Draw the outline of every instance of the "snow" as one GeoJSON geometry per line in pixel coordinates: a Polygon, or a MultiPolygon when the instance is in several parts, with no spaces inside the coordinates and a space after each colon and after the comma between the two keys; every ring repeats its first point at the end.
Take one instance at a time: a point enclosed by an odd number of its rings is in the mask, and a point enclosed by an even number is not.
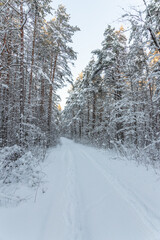
{"type": "Polygon", "coordinates": [[[8,89],[9,88],[7,84],[2,84],[2,88],[4,88],[8,89]]]}
{"type": "Polygon", "coordinates": [[[159,184],[160,178],[151,167],[147,170],[144,166],[138,166],[135,162],[126,160],[120,160],[114,151],[103,151],[79,144],[67,139],[62,138],[62,145],[50,151],[45,162],[44,171],[47,177],[47,181],[45,185],[39,187],[36,194],[36,197],[22,203],[16,207],[15,206],[6,208],[1,206],[0,211],[0,240],[83,240],[160,240],[160,197],[159,184]]]}

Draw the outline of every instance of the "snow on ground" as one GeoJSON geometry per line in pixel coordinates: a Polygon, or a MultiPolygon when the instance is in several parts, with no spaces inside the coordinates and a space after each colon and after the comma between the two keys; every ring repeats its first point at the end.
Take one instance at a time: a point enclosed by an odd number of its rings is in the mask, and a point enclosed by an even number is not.
{"type": "Polygon", "coordinates": [[[89,147],[77,144],[70,140],[62,138],[62,145],[50,151],[46,161],[44,170],[47,176],[48,182],[46,183],[47,189],[40,187],[37,192],[36,202],[34,198],[22,203],[16,207],[0,208],[0,240],[160,240],[160,177],[151,169],[147,170],[144,166],[136,166],[136,162],[124,161],[117,159],[116,154],[112,151],[102,151],[89,147]]]}

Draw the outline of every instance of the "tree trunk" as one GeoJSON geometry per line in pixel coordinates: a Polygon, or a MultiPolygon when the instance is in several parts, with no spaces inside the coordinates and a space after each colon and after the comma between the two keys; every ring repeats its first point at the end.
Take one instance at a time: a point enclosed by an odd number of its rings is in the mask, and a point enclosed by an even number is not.
{"type": "Polygon", "coordinates": [[[20,134],[19,141],[21,146],[25,145],[24,144],[23,140],[24,141],[23,137],[24,133],[23,127],[24,111],[24,98],[25,100],[24,94],[25,96],[24,87],[24,28],[23,23],[24,19],[23,6],[23,0],[21,0],[20,11],[20,21],[21,25],[20,32],[20,134]]]}
{"type": "MultiPolygon", "coordinates": [[[[48,145],[49,147],[51,140],[50,142],[51,138],[50,140],[51,136],[51,129],[52,115],[53,95],[53,85],[55,77],[56,68],[57,66],[57,62],[59,51],[57,51],[57,55],[56,53],[53,69],[53,73],[52,75],[51,82],[49,92],[49,98],[48,113],[48,135],[49,137],[47,146],[48,145]]],[[[59,49],[59,44],[58,47],[59,49]]]]}
{"type": "Polygon", "coordinates": [[[30,104],[31,101],[32,89],[33,73],[34,64],[35,60],[35,47],[36,37],[37,21],[37,14],[35,9],[35,13],[34,26],[33,38],[32,47],[32,52],[31,67],[30,81],[29,84],[29,94],[28,103],[30,104]]]}

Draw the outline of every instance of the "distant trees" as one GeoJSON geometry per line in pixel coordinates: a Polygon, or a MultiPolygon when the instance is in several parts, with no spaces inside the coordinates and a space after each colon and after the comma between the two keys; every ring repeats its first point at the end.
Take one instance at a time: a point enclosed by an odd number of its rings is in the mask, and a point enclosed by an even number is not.
{"type": "Polygon", "coordinates": [[[94,57],[83,72],[83,77],[76,80],[70,93],[65,110],[63,112],[63,130],[66,135],[77,140],[93,144],[100,147],[114,147],[112,146],[134,149],[135,153],[142,158],[141,153],[145,153],[146,159],[159,160],[160,142],[160,87],[159,83],[160,71],[160,34],[159,21],[160,5],[159,1],[153,0],[147,5],[144,0],[145,7],[145,11],[137,11],[133,14],[126,14],[125,16],[131,24],[131,32],[128,46],[127,41],[125,36],[123,26],[117,31],[109,25],[105,31],[101,49],[93,51],[94,57]]]}

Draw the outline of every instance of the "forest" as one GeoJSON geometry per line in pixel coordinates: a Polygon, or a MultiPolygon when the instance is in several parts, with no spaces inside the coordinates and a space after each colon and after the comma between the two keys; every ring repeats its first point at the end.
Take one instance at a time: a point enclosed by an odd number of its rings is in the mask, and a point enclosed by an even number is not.
{"type": "Polygon", "coordinates": [[[56,6],[56,0],[0,0],[0,240],[160,240],[160,234],[160,86],[160,0],[138,0],[140,5],[123,11],[124,13],[117,21],[106,24],[102,34],[101,44],[97,42],[88,59],[83,41],[84,39],[89,53],[93,46],[90,39],[94,41],[90,30],[93,26],[93,35],[100,37],[97,33],[101,31],[99,20],[102,14],[102,22],[106,23],[109,13],[114,16],[117,4],[128,4],[134,0],[103,0],[99,1],[85,0],[78,1],[72,0],[62,0],[66,3],[67,8],[62,4],[56,6]],[[78,77],[74,76],[73,67],[79,69],[77,65],[81,66],[79,59],[79,52],[83,55],[84,69],[80,69],[78,77]],[[68,96],[63,110],[61,106],[63,102],[59,93],[68,87],[68,96]],[[76,26],[76,19],[88,26],[87,33],[83,27],[76,26]],[[75,52],[77,43],[82,51],[75,52]],[[93,20],[97,20],[97,26],[93,24],[93,20]]]}
{"type": "Polygon", "coordinates": [[[70,16],[63,5],[59,5],[58,9],[53,12],[51,5],[51,0],[0,0],[0,7],[0,181],[4,184],[20,181],[29,181],[22,178],[23,172],[30,179],[32,174],[31,186],[37,183],[39,176],[36,169],[40,161],[44,161],[47,149],[59,145],[61,135],[79,142],[106,149],[115,149],[122,154],[135,158],[140,162],[150,163],[154,165],[159,161],[160,151],[160,32],[160,0],[152,0],[148,3],[144,0],[144,10],[138,10],[134,9],[130,12],[126,12],[122,18],[129,23],[129,31],[122,26],[117,31],[110,25],[106,27],[100,49],[93,50],[91,60],[75,81],[72,77],[71,68],[78,55],[72,47],[72,38],[76,32],[80,30],[77,26],[70,26],[70,16]],[[63,88],[67,82],[71,84],[68,99],[64,110],[62,112],[59,104],[60,98],[57,94],[57,90],[63,88]],[[47,22],[47,16],[52,13],[53,18],[47,22]]]}
{"type": "Polygon", "coordinates": [[[59,143],[60,133],[60,107],[58,104],[60,99],[56,92],[59,89],[63,87],[65,82],[72,82],[72,76],[70,68],[76,58],[76,54],[71,46],[72,40],[72,36],[80,29],[69,24],[70,17],[64,6],[60,5],[54,13],[51,7],[51,0],[44,1],[30,0],[13,0],[9,1],[3,0],[0,3],[0,148],[1,180],[6,183],[14,181],[10,176],[14,175],[15,181],[19,181],[19,175],[13,174],[14,169],[21,168],[22,164],[28,175],[35,168],[40,160],[44,160],[46,149],[59,143]],[[46,21],[46,17],[52,12],[53,16],[51,20],[46,21]]]}
{"type": "Polygon", "coordinates": [[[127,12],[121,17],[129,23],[129,38],[127,29],[126,31],[122,25],[118,31],[109,25],[104,32],[104,38],[101,45],[101,49],[94,50],[90,61],[71,87],[69,97],[65,109],[62,113],[62,125],[63,133],[68,137],[77,141],[95,146],[99,148],[109,148],[118,150],[122,155],[126,156],[130,159],[132,158],[142,163],[155,165],[160,159],[160,64],[160,1],[152,0],[148,5],[143,0],[145,8],[143,11],[135,9],[131,12],[127,12]]]}

